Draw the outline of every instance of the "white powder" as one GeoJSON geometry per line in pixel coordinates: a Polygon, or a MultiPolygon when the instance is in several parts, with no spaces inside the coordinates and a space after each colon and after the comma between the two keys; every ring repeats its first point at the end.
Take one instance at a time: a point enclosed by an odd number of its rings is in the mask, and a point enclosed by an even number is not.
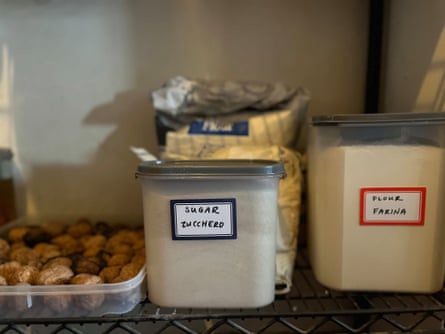
{"type": "Polygon", "coordinates": [[[271,303],[274,298],[274,288],[277,212],[277,199],[278,177],[263,177],[193,178],[185,178],[155,180],[157,179],[142,178],[146,239],[148,286],[151,301],[162,306],[181,307],[256,307],[271,303]],[[237,209],[237,238],[229,240],[172,240],[170,200],[228,198],[235,198],[237,209]]]}
{"type": "Polygon", "coordinates": [[[311,260],[317,279],[324,285],[338,289],[419,292],[436,292],[442,287],[445,262],[445,225],[444,148],[419,145],[356,145],[350,146],[329,147],[312,153],[309,160],[310,248],[311,260]],[[423,224],[414,225],[407,221],[409,215],[400,214],[399,207],[407,206],[411,213],[421,212],[421,202],[419,193],[415,192],[413,196],[404,191],[409,188],[425,189],[426,198],[423,224]],[[364,206],[371,214],[375,213],[377,221],[365,219],[365,223],[387,221],[378,225],[361,225],[360,192],[361,188],[369,188],[375,197],[370,196],[364,206]],[[398,203],[396,198],[379,198],[375,187],[393,190],[389,195],[403,195],[403,202],[398,203]],[[388,205],[391,210],[379,209],[382,205],[388,205]],[[388,224],[396,222],[401,225],[388,224]],[[386,212],[382,217],[377,215],[386,212]]]}

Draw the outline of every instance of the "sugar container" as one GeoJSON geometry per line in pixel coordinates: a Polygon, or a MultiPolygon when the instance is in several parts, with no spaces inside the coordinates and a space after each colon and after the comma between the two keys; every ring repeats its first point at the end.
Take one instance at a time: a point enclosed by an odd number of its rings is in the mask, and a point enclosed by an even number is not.
{"type": "Polygon", "coordinates": [[[192,161],[148,161],[140,164],[136,175],[141,180],[146,240],[148,293],[151,302],[161,306],[178,307],[215,308],[261,307],[274,301],[276,234],[278,221],[277,200],[279,179],[284,175],[283,164],[274,161],[258,160],[196,160],[192,161]]]}
{"type": "Polygon", "coordinates": [[[445,255],[445,113],[407,113],[403,114],[373,114],[314,116],[312,121],[308,151],[309,213],[309,253],[315,276],[323,284],[334,289],[353,290],[416,292],[432,293],[441,289],[444,275],[445,255]]]}

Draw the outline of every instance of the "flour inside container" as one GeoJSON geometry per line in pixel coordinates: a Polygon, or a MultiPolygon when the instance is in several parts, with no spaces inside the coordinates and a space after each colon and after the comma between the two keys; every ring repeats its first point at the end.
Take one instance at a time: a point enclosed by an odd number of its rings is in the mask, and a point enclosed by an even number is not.
{"type": "Polygon", "coordinates": [[[351,145],[323,147],[311,158],[310,182],[310,215],[311,225],[310,242],[311,258],[315,274],[323,284],[336,288],[350,290],[367,290],[433,292],[441,289],[445,262],[444,255],[444,198],[445,193],[443,174],[445,170],[444,149],[438,146],[422,145],[396,145],[379,143],[378,145],[351,145]]]}

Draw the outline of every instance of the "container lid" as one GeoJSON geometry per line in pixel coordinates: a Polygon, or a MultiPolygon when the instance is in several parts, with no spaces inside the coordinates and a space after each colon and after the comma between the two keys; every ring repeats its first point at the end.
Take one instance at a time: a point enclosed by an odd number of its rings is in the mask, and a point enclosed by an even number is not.
{"type": "Polygon", "coordinates": [[[284,168],[282,163],[276,161],[268,160],[229,159],[227,160],[189,160],[167,161],[146,161],[139,164],[136,175],[139,176],[284,176],[284,168]]]}
{"type": "Polygon", "coordinates": [[[11,160],[13,156],[12,151],[10,149],[0,148],[0,160],[11,160]]]}
{"type": "Polygon", "coordinates": [[[445,112],[433,112],[429,113],[387,113],[365,114],[344,114],[328,115],[312,116],[312,124],[315,126],[371,126],[380,125],[384,126],[409,125],[426,125],[445,124],[445,112]]]}

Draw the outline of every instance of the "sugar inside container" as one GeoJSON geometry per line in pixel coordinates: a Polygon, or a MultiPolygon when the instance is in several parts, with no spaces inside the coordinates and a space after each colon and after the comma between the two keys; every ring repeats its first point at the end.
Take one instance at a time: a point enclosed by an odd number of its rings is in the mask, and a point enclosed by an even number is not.
{"type": "Polygon", "coordinates": [[[285,174],[282,164],[274,161],[256,160],[198,160],[194,161],[154,161],[141,163],[136,174],[142,184],[144,217],[146,240],[148,292],[150,300],[157,305],[175,307],[220,307],[229,308],[265,306],[274,300],[275,261],[276,249],[276,231],[278,222],[277,197],[279,179],[285,174]]]}
{"type": "Polygon", "coordinates": [[[347,290],[369,290],[431,293],[440,290],[443,282],[445,261],[445,179],[445,113],[407,113],[403,114],[372,114],[317,116],[313,117],[308,152],[309,214],[309,244],[310,258],[316,278],[323,284],[332,288],[347,290]]]}

